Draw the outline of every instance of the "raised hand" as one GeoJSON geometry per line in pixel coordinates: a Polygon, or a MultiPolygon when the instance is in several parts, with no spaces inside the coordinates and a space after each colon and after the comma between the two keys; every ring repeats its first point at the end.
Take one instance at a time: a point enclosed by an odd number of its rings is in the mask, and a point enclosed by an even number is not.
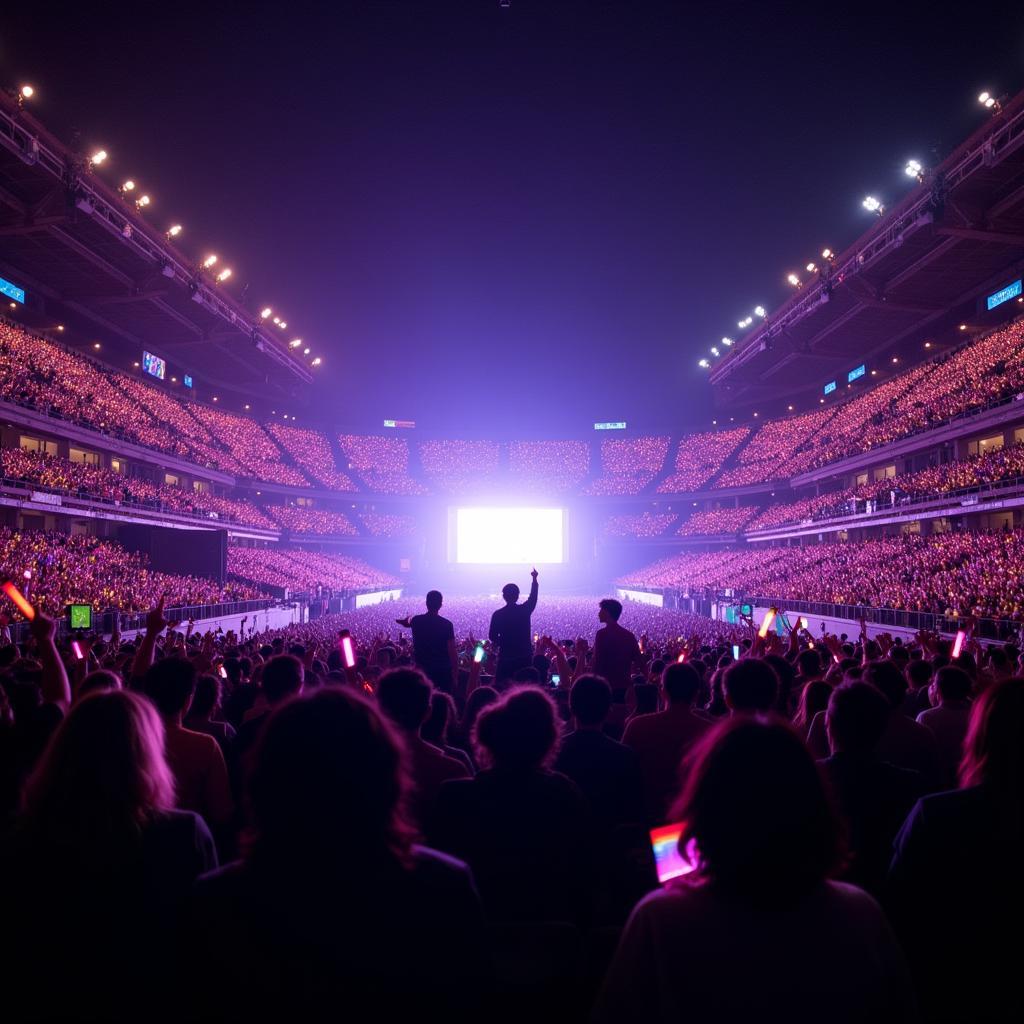
{"type": "Polygon", "coordinates": [[[160,598],[156,606],[147,613],[145,623],[147,633],[155,635],[159,634],[168,624],[163,614],[166,595],[164,594],[160,598]]]}
{"type": "Polygon", "coordinates": [[[538,572],[535,567],[533,568],[530,575],[533,581],[536,581],[538,577],[538,572]]]}

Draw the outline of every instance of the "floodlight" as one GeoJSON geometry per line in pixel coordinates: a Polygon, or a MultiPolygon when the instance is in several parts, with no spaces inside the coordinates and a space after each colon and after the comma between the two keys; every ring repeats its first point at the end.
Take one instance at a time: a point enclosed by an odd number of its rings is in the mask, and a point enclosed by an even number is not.
{"type": "Polygon", "coordinates": [[[232,275],[232,270],[229,268],[224,268],[216,277],[217,282],[223,282],[229,279],[232,275]]]}
{"type": "Polygon", "coordinates": [[[787,277],[787,282],[792,286],[797,288],[801,287],[801,282],[798,276],[794,273],[790,273],[787,277]]]}
{"type": "Polygon", "coordinates": [[[759,305],[754,308],[755,315],[762,319],[766,317],[767,313],[765,307],[759,305]]]}
{"type": "Polygon", "coordinates": [[[722,345],[729,347],[734,344],[733,339],[724,336],[721,340],[722,345]]]}
{"type": "Polygon", "coordinates": [[[215,254],[210,254],[203,262],[203,266],[205,269],[209,269],[213,267],[217,262],[218,258],[215,254]]]}
{"type": "Polygon", "coordinates": [[[33,86],[26,84],[21,87],[20,92],[21,99],[31,99],[34,95],[35,90],[34,90],[33,86]]]}
{"type": "Polygon", "coordinates": [[[167,236],[171,238],[177,237],[183,230],[181,224],[175,224],[170,227],[167,232],[167,236]]]}
{"type": "Polygon", "coordinates": [[[90,165],[95,166],[99,166],[107,160],[108,156],[107,151],[100,149],[91,156],[89,160],[90,165]]]}
{"type": "Polygon", "coordinates": [[[151,204],[151,200],[148,194],[141,195],[136,202],[137,207],[144,208],[151,204]]]}
{"type": "Polygon", "coordinates": [[[710,362],[707,358],[703,358],[699,360],[698,365],[702,368],[706,369],[710,366],[710,362]]]}
{"type": "Polygon", "coordinates": [[[924,171],[920,162],[915,159],[910,159],[905,166],[905,174],[921,183],[924,181],[924,171]]]}
{"type": "Polygon", "coordinates": [[[266,307],[261,311],[260,315],[262,319],[266,319],[270,317],[272,313],[272,309],[270,307],[266,307]]]}
{"type": "Polygon", "coordinates": [[[870,212],[875,213],[881,217],[884,212],[884,206],[876,197],[869,195],[862,202],[863,208],[870,212]]]}
{"type": "Polygon", "coordinates": [[[321,357],[317,356],[312,361],[312,365],[317,366],[321,365],[322,361],[321,357]]]}
{"type": "Polygon", "coordinates": [[[826,247],[822,252],[821,257],[825,260],[830,262],[835,260],[835,255],[831,249],[826,247]]]}
{"type": "Polygon", "coordinates": [[[289,343],[289,347],[293,348],[297,348],[302,345],[302,339],[296,338],[289,343]]]}
{"type": "Polygon", "coordinates": [[[807,272],[811,273],[815,273],[817,270],[817,265],[813,262],[809,262],[806,267],[807,272]]]}
{"type": "Polygon", "coordinates": [[[120,191],[123,193],[132,192],[135,188],[135,184],[133,180],[129,179],[124,182],[120,188],[120,191]]]}
{"type": "Polygon", "coordinates": [[[987,109],[995,113],[999,113],[1002,108],[998,100],[987,91],[980,93],[978,98],[978,102],[987,109]]]}
{"type": "Polygon", "coordinates": [[[303,350],[303,354],[307,356],[310,354],[311,348],[307,347],[303,350]]]}

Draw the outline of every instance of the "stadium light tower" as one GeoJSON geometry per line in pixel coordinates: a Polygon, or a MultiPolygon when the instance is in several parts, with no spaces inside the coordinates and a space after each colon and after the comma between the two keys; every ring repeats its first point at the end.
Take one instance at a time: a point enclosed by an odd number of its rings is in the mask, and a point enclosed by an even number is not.
{"type": "Polygon", "coordinates": [[[18,94],[19,106],[23,105],[25,101],[32,99],[35,94],[35,90],[33,86],[29,84],[24,84],[19,89],[18,94]]]}
{"type": "Polygon", "coordinates": [[[703,358],[699,360],[698,365],[703,369],[707,369],[710,367],[710,363],[707,358],[703,358]]]}
{"type": "Polygon", "coordinates": [[[166,233],[168,238],[175,238],[181,233],[183,229],[180,224],[175,224],[170,227],[166,233]]]}
{"type": "Polygon", "coordinates": [[[151,197],[147,194],[143,194],[136,201],[136,205],[140,210],[143,209],[151,204],[151,197]]]}
{"type": "Polygon", "coordinates": [[[753,317],[749,315],[737,323],[737,326],[741,329],[745,329],[751,326],[753,322],[753,317]]]}
{"type": "Polygon", "coordinates": [[[1001,103],[987,91],[983,91],[978,98],[978,102],[986,109],[990,111],[994,114],[1000,113],[1002,109],[1001,103]]]}
{"type": "Polygon", "coordinates": [[[293,349],[300,347],[303,344],[301,339],[297,338],[289,342],[289,347],[293,349]]]}
{"type": "Polygon", "coordinates": [[[128,179],[118,188],[122,195],[126,195],[134,190],[136,186],[134,180],[128,179]]]}
{"type": "Polygon", "coordinates": [[[907,176],[913,178],[919,183],[923,183],[925,179],[924,169],[920,162],[915,159],[911,159],[907,163],[904,171],[907,176]]]}
{"type": "Polygon", "coordinates": [[[816,264],[812,261],[806,265],[806,269],[808,273],[815,273],[818,269],[816,264]]]}
{"type": "Polygon", "coordinates": [[[321,365],[322,361],[321,357],[317,356],[312,361],[312,366],[316,367],[321,365]]]}
{"type": "Polygon", "coordinates": [[[824,260],[830,263],[834,262],[835,258],[835,254],[830,248],[826,247],[822,252],[821,257],[824,260]]]}
{"type": "Polygon", "coordinates": [[[108,159],[108,155],[106,151],[101,149],[93,153],[90,157],[88,163],[90,167],[96,167],[100,166],[108,159]]]}
{"type": "Polygon", "coordinates": [[[787,277],[787,281],[792,287],[798,288],[802,287],[802,283],[799,277],[794,273],[790,273],[787,277]]]}
{"type": "Polygon", "coordinates": [[[755,315],[762,319],[766,318],[767,314],[765,307],[759,305],[755,307],[754,312],[755,315]]]}
{"type": "Polygon", "coordinates": [[[724,336],[721,340],[722,345],[726,347],[731,347],[734,343],[733,339],[724,336]]]}
{"type": "Polygon", "coordinates": [[[217,263],[218,257],[213,254],[209,254],[203,262],[203,268],[209,270],[217,263]]]}
{"type": "Polygon", "coordinates": [[[713,346],[709,349],[713,356],[718,357],[720,356],[720,350],[715,346],[713,346]]]}
{"type": "Polygon", "coordinates": [[[225,268],[216,275],[216,280],[221,283],[227,281],[232,275],[232,270],[229,268],[225,268]]]}
{"type": "Polygon", "coordinates": [[[870,195],[865,197],[862,203],[863,208],[869,212],[875,213],[880,217],[884,215],[885,208],[883,203],[874,196],[870,195]]]}

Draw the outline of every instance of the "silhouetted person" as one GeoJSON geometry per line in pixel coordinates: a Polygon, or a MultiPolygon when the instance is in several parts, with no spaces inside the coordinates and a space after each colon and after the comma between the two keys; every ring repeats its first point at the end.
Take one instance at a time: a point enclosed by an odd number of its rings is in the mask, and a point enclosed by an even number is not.
{"type": "Polygon", "coordinates": [[[536,607],[538,595],[538,572],[534,568],[531,573],[532,581],[529,598],[522,604],[518,604],[520,593],[518,586],[513,583],[506,584],[501,592],[506,605],[492,614],[488,638],[498,649],[498,659],[495,674],[495,684],[507,683],[520,670],[531,666],[534,647],[531,632],[531,616],[536,607]]]}
{"type": "Polygon", "coordinates": [[[831,694],[827,708],[826,723],[832,754],[822,764],[830,780],[842,815],[847,825],[849,860],[842,877],[876,895],[880,894],[891,857],[893,841],[914,803],[925,791],[925,779],[918,773],[880,761],[875,751],[887,725],[890,705],[876,688],[864,682],[850,682],[837,687],[831,694]]]}
{"type": "Polygon", "coordinates": [[[344,688],[334,687],[286,703],[274,711],[258,744],[248,786],[254,833],[244,859],[200,881],[188,932],[188,975],[195,988],[191,1002],[201,1016],[217,1019],[321,1020],[336,1016],[346,1008],[371,1007],[381,1020],[411,1019],[429,1005],[444,1020],[465,1020],[479,1012],[476,993],[487,977],[480,904],[466,865],[412,842],[413,829],[403,812],[406,785],[401,740],[371,702],[344,688]]]}
{"type": "Polygon", "coordinates": [[[957,772],[963,753],[963,744],[967,733],[971,710],[970,698],[972,683],[969,675],[957,666],[947,665],[936,671],[933,686],[937,700],[936,705],[918,714],[916,721],[930,730],[936,741],[936,786],[943,788],[952,788],[956,785],[957,772]]]}
{"type": "Polygon", "coordinates": [[[431,590],[426,595],[426,613],[395,621],[412,630],[414,662],[438,689],[451,693],[455,691],[458,666],[458,656],[455,641],[454,627],[451,621],[441,616],[440,612],[443,602],[443,596],[439,591],[431,590]]]}
{"type": "Polygon", "coordinates": [[[684,822],[679,851],[697,858],[696,871],[672,881],[640,901],[626,925],[593,1017],[600,1024],[627,1021],[746,1022],[767,1018],[788,1022],[914,1020],[914,997],[906,964],[882,912],[871,896],[852,886],[827,880],[841,858],[840,830],[815,763],[794,730],[777,719],[743,713],[717,725],[695,750],[684,793],[672,812],[673,820],[684,822]]]}
{"type": "Polygon", "coordinates": [[[625,692],[630,683],[633,665],[641,653],[635,634],[618,624],[623,610],[622,604],[615,599],[607,598],[599,602],[599,619],[605,626],[595,634],[593,665],[593,672],[606,680],[613,691],[625,692]]]}
{"type": "Polygon", "coordinates": [[[731,713],[760,712],[768,712],[776,708],[779,692],[779,679],[774,669],[763,659],[749,657],[734,662],[726,668],[723,674],[723,689],[725,701],[731,713]]]}
{"type": "Polygon", "coordinates": [[[4,1002],[11,1019],[74,1019],[138,1021],[141,1007],[158,1016],[167,1008],[150,1004],[177,987],[173,936],[176,916],[195,879],[218,863],[212,837],[201,817],[174,808],[174,779],[163,755],[164,727],[152,703],[139,693],[115,690],[91,694],[73,705],[27,785],[23,812],[0,858],[4,889],[0,953],[5,979],[4,1002]]]}
{"type": "Polygon", "coordinates": [[[1024,1001],[1020,984],[1020,926],[1024,903],[1021,869],[1024,852],[1024,679],[1012,678],[990,685],[973,705],[960,773],[960,789],[924,797],[916,804],[898,836],[888,882],[887,909],[910,960],[926,1021],[1018,1021],[1024,1018],[1024,1001]]]}

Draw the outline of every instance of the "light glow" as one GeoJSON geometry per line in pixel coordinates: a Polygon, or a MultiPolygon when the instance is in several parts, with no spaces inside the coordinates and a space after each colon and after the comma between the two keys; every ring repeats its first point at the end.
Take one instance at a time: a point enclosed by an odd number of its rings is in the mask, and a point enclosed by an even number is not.
{"type": "Polygon", "coordinates": [[[460,564],[527,565],[556,564],[564,562],[563,543],[565,512],[562,508],[482,507],[483,508],[456,508],[454,516],[455,540],[455,561],[460,564]]]}

